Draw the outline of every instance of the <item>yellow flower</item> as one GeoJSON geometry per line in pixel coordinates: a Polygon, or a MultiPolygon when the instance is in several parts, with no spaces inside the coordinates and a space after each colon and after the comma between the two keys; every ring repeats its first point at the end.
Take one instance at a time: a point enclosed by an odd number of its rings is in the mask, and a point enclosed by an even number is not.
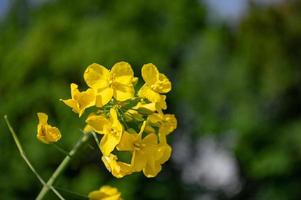
{"type": "Polygon", "coordinates": [[[37,113],[39,121],[39,123],[37,127],[37,138],[41,141],[47,144],[54,142],[57,142],[61,137],[61,135],[59,129],[55,127],[53,127],[47,123],[48,119],[48,115],[44,113],[37,113]]]}
{"type": "MultiPolygon", "coordinates": [[[[148,117],[148,125],[151,124],[160,128],[158,132],[160,144],[162,144],[163,145],[161,150],[165,152],[164,155],[172,154],[171,153],[171,148],[167,143],[167,141],[166,136],[175,130],[177,126],[177,120],[174,114],[167,114],[155,113],[149,116],[148,117]]],[[[166,161],[168,160],[167,158],[166,161]]]]}
{"type": "Polygon", "coordinates": [[[79,114],[79,116],[81,116],[86,108],[90,107],[95,105],[95,94],[93,90],[91,89],[81,92],[78,89],[78,85],[72,83],[70,87],[71,87],[71,99],[63,100],[62,100],[67,106],[71,107],[74,112],[79,114]]]}
{"type": "Polygon", "coordinates": [[[160,95],[169,92],[171,89],[171,83],[167,77],[163,74],[159,72],[156,66],[151,63],[148,64],[145,64],[142,68],[142,76],[145,82],[145,83],[140,89],[138,93],[140,97],[146,98],[150,101],[157,104],[159,108],[163,109],[167,109],[166,102],[165,103],[166,96],[164,95],[160,95]]]}
{"type": "Polygon", "coordinates": [[[144,122],[139,133],[137,134],[131,134],[127,132],[123,133],[121,140],[117,147],[118,151],[129,151],[133,152],[131,162],[132,169],[134,172],[138,172],[142,170],[145,176],[150,178],[151,177],[155,177],[161,170],[161,165],[169,159],[171,151],[171,148],[167,144],[161,143],[163,144],[158,144],[158,139],[156,134],[152,133],[143,138],[142,137],[146,123],[144,122]]]}
{"type": "Polygon", "coordinates": [[[144,80],[146,85],[152,89],[154,91],[158,93],[166,93],[170,91],[171,89],[171,83],[167,77],[164,74],[160,73],[155,65],[151,63],[143,65],[142,70],[142,76],[144,80]]]}
{"type": "Polygon", "coordinates": [[[84,78],[88,86],[95,90],[97,95],[96,96],[96,106],[101,107],[108,103],[112,97],[119,101],[124,101],[129,99],[134,96],[134,92],[133,83],[135,80],[133,71],[130,65],[126,62],[118,62],[113,66],[111,70],[108,69],[98,64],[94,63],[88,66],[84,74],[84,78]]]}
{"type": "Polygon", "coordinates": [[[123,132],[123,128],[122,125],[118,119],[116,110],[112,107],[110,110],[110,118],[109,120],[103,116],[101,115],[92,115],[88,117],[86,121],[89,126],[96,132],[100,134],[104,134],[104,135],[101,140],[99,145],[101,150],[103,154],[107,156],[113,151],[116,146],[120,141],[123,132]]]}
{"type": "Polygon", "coordinates": [[[105,185],[107,186],[103,186],[98,190],[90,192],[88,196],[90,200],[122,200],[121,195],[121,194],[116,188],[109,186],[105,185]]]}
{"type": "Polygon", "coordinates": [[[106,167],[112,174],[114,176],[118,178],[121,178],[132,173],[132,169],[130,165],[126,163],[118,161],[117,161],[118,159],[116,155],[112,154],[108,155],[110,156],[102,156],[102,160],[104,163],[106,167]]]}
{"type": "Polygon", "coordinates": [[[149,116],[148,117],[148,121],[158,127],[159,127],[159,133],[162,134],[168,135],[169,134],[175,130],[177,126],[177,120],[174,114],[169,114],[155,113],[149,116]]]}

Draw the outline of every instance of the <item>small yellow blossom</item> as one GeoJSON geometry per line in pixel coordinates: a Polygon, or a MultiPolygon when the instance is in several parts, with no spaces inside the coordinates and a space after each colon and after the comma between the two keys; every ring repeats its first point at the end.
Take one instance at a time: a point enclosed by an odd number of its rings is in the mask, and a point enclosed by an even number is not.
{"type": "Polygon", "coordinates": [[[132,173],[132,169],[130,165],[130,164],[125,163],[123,162],[117,161],[118,159],[116,155],[112,154],[108,155],[110,156],[102,156],[102,160],[104,163],[106,167],[112,174],[114,176],[118,178],[121,178],[132,173]]]}
{"type": "Polygon", "coordinates": [[[171,83],[167,77],[163,74],[159,72],[156,66],[151,63],[148,64],[145,64],[142,68],[142,76],[145,82],[145,83],[140,89],[138,93],[140,97],[146,98],[150,101],[157,104],[159,108],[163,109],[167,109],[166,102],[165,103],[166,96],[164,95],[160,95],[169,92],[171,89],[171,83]]]}
{"type": "Polygon", "coordinates": [[[159,127],[159,133],[167,135],[174,131],[176,129],[177,125],[177,120],[174,114],[169,114],[155,113],[149,116],[148,117],[148,121],[158,127],[159,127]]]}
{"type": "Polygon", "coordinates": [[[70,87],[71,87],[71,99],[63,100],[62,100],[67,106],[71,107],[74,112],[79,114],[79,116],[81,116],[86,108],[90,107],[95,105],[95,94],[93,90],[91,89],[81,92],[78,89],[78,85],[72,83],[70,87]]]}
{"type": "Polygon", "coordinates": [[[158,144],[158,139],[156,134],[152,133],[143,138],[142,137],[146,123],[144,122],[139,133],[137,134],[131,134],[127,132],[123,133],[121,140],[117,147],[118,151],[129,151],[133,152],[131,161],[132,171],[134,172],[138,172],[142,170],[145,176],[150,178],[151,177],[155,177],[161,170],[161,165],[169,159],[171,151],[167,144],[161,143],[163,144],[158,144]]]}
{"type": "Polygon", "coordinates": [[[166,147],[162,148],[167,152],[171,152],[171,148],[167,143],[167,141],[166,136],[175,130],[177,126],[177,120],[175,116],[176,115],[170,114],[155,113],[149,116],[148,117],[148,122],[153,125],[159,127],[158,135],[159,137],[160,144],[162,144],[166,147]],[[167,145],[164,145],[165,144],[167,145]]]}
{"type": "Polygon", "coordinates": [[[44,113],[37,113],[37,114],[39,121],[37,128],[37,138],[41,141],[47,144],[54,142],[57,142],[61,137],[61,135],[59,129],[50,125],[47,123],[48,119],[48,115],[44,113]]]}
{"type": "Polygon", "coordinates": [[[171,89],[171,83],[167,77],[164,74],[160,73],[155,65],[151,63],[143,65],[142,70],[142,76],[144,80],[146,85],[152,89],[154,91],[158,93],[166,93],[170,91],[171,89]]]}
{"type": "Polygon", "coordinates": [[[104,135],[101,140],[99,145],[101,150],[103,154],[107,156],[113,151],[116,146],[120,141],[123,132],[123,128],[118,118],[116,110],[112,107],[110,110],[110,118],[109,120],[102,115],[92,115],[88,117],[86,121],[89,126],[96,132],[100,134],[104,134],[104,135]]]}
{"type": "Polygon", "coordinates": [[[111,70],[109,70],[101,65],[94,63],[88,66],[88,67],[84,73],[84,78],[88,86],[96,91],[96,106],[101,107],[105,105],[110,101],[112,97],[119,101],[124,101],[129,99],[133,97],[134,93],[133,82],[135,82],[134,75],[133,71],[130,65],[126,62],[118,62],[113,66],[111,70]]]}
{"type": "Polygon", "coordinates": [[[90,192],[88,196],[90,200],[122,200],[121,195],[121,194],[116,188],[109,186],[105,185],[107,186],[103,186],[98,190],[90,192]]]}

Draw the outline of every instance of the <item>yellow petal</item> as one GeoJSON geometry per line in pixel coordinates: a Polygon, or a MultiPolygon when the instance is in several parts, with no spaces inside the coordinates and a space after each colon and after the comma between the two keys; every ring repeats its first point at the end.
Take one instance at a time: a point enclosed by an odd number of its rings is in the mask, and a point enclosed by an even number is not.
{"type": "Polygon", "coordinates": [[[78,86],[76,84],[72,83],[71,83],[70,87],[71,93],[71,99],[64,100],[60,100],[62,101],[68,106],[72,108],[72,111],[76,113],[80,113],[80,108],[79,110],[78,102],[74,99],[77,98],[78,98],[79,93],[80,93],[78,89],[78,86]]]}
{"type": "Polygon", "coordinates": [[[47,124],[48,119],[48,115],[44,113],[39,113],[41,112],[37,113],[39,121],[39,124],[47,124]]]}
{"type": "Polygon", "coordinates": [[[163,119],[164,115],[163,117],[163,114],[155,113],[153,114],[148,116],[149,123],[150,122],[153,124],[159,125],[159,124],[163,119]]]}
{"type": "Polygon", "coordinates": [[[72,108],[72,111],[76,113],[80,113],[80,111],[78,107],[77,102],[73,99],[69,99],[65,100],[60,100],[64,102],[62,103],[64,103],[68,106],[72,108]]]}
{"type": "Polygon", "coordinates": [[[109,87],[103,89],[102,90],[98,90],[98,92],[96,98],[96,106],[99,107],[103,107],[105,105],[112,99],[113,95],[113,89],[109,87]]]}
{"type": "Polygon", "coordinates": [[[110,121],[103,116],[99,115],[92,115],[87,118],[86,123],[96,132],[102,134],[104,134],[106,131],[107,130],[111,128],[111,125],[110,121]]]}
{"type": "Polygon", "coordinates": [[[121,200],[121,195],[119,191],[115,188],[110,186],[104,185],[106,186],[103,186],[98,190],[90,192],[88,196],[90,200],[121,200]]]}
{"type": "Polygon", "coordinates": [[[104,193],[105,194],[110,195],[114,195],[118,193],[118,190],[115,188],[110,186],[104,185],[106,186],[102,186],[99,191],[104,193]]]}
{"type": "MultiPolygon", "coordinates": [[[[160,99],[158,103],[157,101],[157,105],[159,106],[159,109],[167,109],[166,98],[166,96],[164,95],[160,95],[160,99]]],[[[158,108],[157,109],[158,111],[158,108]]]]}
{"type": "Polygon", "coordinates": [[[95,95],[94,90],[90,89],[81,92],[78,90],[78,86],[76,84],[72,83],[70,87],[71,87],[71,93],[72,99],[62,100],[67,106],[71,107],[73,111],[79,114],[79,116],[81,116],[86,108],[90,107],[95,105],[96,96],[95,95]]]}
{"type": "Polygon", "coordinates": [[[74,99],[74,97],[78,95],[79,91],[78,89],[78,85],[74,83],[71,83],[70,86],[71,94],[71,98],[74,99]]]}
{"type": "Polygon", "coordinates": [[[56,142],[61,138],[61,134],[58,128],[56,127],[49,126],[48,129],[48,134],[45,136],[47,136],[46,139],[50,142],[56,142]]]}
{"type": "Polygon", "coordinates": [[[160,94],[154,91],[149,87],[145,84],[140,88],[140,90],[138,92],[138,96],[141,97],[145,98],[154,103],[157,103],[161,101],[161,97],[160,94]]]}
{"type": "Polygon", "coordinates": [[[161,170],[161,165],[153,159],[149,159],[147,163],[146,164],[145,168],[143,170],[144,175],[149,178],[151,178],[157,176],[157,175],[161,170]]]}
{"type": "Polygon", "coordinates": [[[121,61],[123,62],[119,62],[114,65],[111,70],[111,76],[113,80],[113,82],[117,82],[121,84],[130,85],[132,85],[132,82],[134,77],[134,73],[129,63],[125,62],[121,61]]]}
{"type": "Polygon", "coordinates": [[[139,140],[139,138],[138,134],[131,134],[125,131],[122,135],[120,142],[117,146],[117,149],[120,151],[133,151],[133,146],[135,142],[139,140]]]}
{"type": "Polygon", "coordinates": [[[99,145],[100,147],[100,149],[105,156],[109,155],[112,152],[116,146],[120,142],[121,136],[122,133],[118,132],[115,133],[117,134],[109,133],[104,135],[101,140],[99,145]]]}
{"type": "Polygon", "coordinates": [[[146,160],[145,155],[143,151],[134,151],[132,156],[131,163],[132,169],[134,172],[138,172],[142,170],[144,169],[142,168],[144,168],[146,164],[146,160]]]}
{"type": "Polygon", "coordinates": [[[84,111],[86,108],[94,106],[95,104],[96,97],[94,91],[91,89],[89,89],[80,93],[78,99],[77,98],[78,106],[80,113],[79,112],[80,116],[84,111]]]}
{"type": "Polygon", "coordinates": [[[116,146],[120,142],[123,131],[123,128],[120,122],[119,122],[116,110],[113,108],[111,108],[110,111],[110,128],[108,129],[103,129],[104,134],[105,134],[100,143],[100,148],[102,152],[104,155],[108,155],[113,151],[116,146]]]}
{"type": "Polygon", "coordinates": [[[93,191],[88,194],[89,200],[100,200],[104,198],[104,194],[99,191],[93,191]]]}
{"type": "Polygon", "coordinates": [[[113,108],[111,108],[110,111],[110,121],[112,125],[112,129],[113,128],[118,131],[121,131],[122,133],[123,128],[118,118],[117,111],[113,108]]]}
{"type": "Polygon", "coordinates": [[[134,95],[134,89],[132,85],[128,85],[122,84],[116,82],[112,84],[112,88],[114,89],[114,95],[113,93],[114,98],[118,101],[124,101],[129,99],[133,97],[134,95]]]}
{"type": "Polygon", "coordinates": [[[114,176],[118,178],[120,178],[124,177],[124,176],[132,173],[132,169],[130,165],[126,163],[117,161],[117,156],[113,155],[115,154],[111,154],[107,156],[102,156],[102,160],[104,163],[106,167],[112,174],[114,176]]]}
{"type": "Polygon", "coordinates": [[[166,93],[170,91],[171,89],[171,82],[169,80],[164,74],[160,73],[159,76],[159,82],[157,84],[158,86],[155,91],[161,93],[166,93]]]}
{"type": "Polygon", "coordinates": [[[165,114],[163,120],[163,121],[160,127],[159,128],[159,133],[162,133],[166,135],[170,134],[172,132],[176,129],[177,125],[177,120],[175,116],[176,115],[170,114],[165,114]]]}
{"type": "Polygon", "coordinates": [[[143,143],[149,145],[156,145],[158,143],[158,139],[156,134],[152,133],[150,134],[149,134],[145,137],[143,139],[143,143]]]}
{"type": "Polygon", "coordinates": [[[94,89],[99,89],[108,87],[109,84],[110,72],[107,68],[103,67],[103,66],[96,63],[92,63],[94,64],[89,65],[85,71],[84,74],[84,79],[88,86],[94,89]]]}
{"type": "Polygon", "coordinates": [[[148,133],[155,133],[156,131],[152,126],[148,125],[145,127],[145,132],[148,133]]]}
{"type": "Polygon", "coordinates": [[[145,82],[148,86],[150,86],[154,84],[158,81],[159,77],[159,72],[156,66],[151,63],[150,63],[143,65],[141,72],[142,74],[142,76],[145,82]]]}
{"type": "Polygon", "coordinates": [[[159,151],[160,156],[158,160],[156,161],[161,164],[162,164],[169,160],[170,156],[171,156],[172,148],[167,144],[161,144],[163,145],[159,145],[158,151],[159,151]]]}

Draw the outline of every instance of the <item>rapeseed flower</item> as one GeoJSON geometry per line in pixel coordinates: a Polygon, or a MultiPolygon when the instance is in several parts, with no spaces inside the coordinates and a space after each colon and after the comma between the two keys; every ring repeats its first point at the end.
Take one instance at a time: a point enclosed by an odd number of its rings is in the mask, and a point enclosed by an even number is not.
{"type": "Polygon", "coordinates": [[[142,137],[146,123],[144,122],[139,133],[137,134],[131,134],[127,132],[123,133],[120,143],[116,148],[120,151],[132,151],[132,157],[131,161],[132,171],[135,172],[143,171],[146,177],[155,177],[161,170],[161,166],[170,156],[170,152],[166,150],[166,144],[158,144],[158,136],[154,133],[149,134],[143,138],[142,137]]]}
{"type": "Polygon", "coordinates": [[[86,108],[91,107],[95,105],[95,94],[93,90],[91,89],[87,89],[86,91],[80,92],[78,89],[78,85],[72,83],[70,87],[71,87],[71,99],[63,100],[62,100],[67,106],[71,107],[74,112],[79,114],[79,116],[81,116],[85,110],[86,108]]]}
{"type": "Polygon", "coordinates": [[[108,171],[109,171],[113,174],[112,175],[118,178],[121,178],[132,173],[132,168],[130,164],[123,162],[118,161],[117,155],[111,154],[107,156],[102,156],[102,160],[104,163],[108,171]]]}
{"type": "Polygon", "coordinates": [[[126,62],[117,62],[110,71],[101,65],[94,63],[89,66],[84,73],[84,78],[86,82],[89,87],[95,90],[96,94],[96,106],[101,107],[107,104],[113,96],[117,101],[124,101],[129,99],[133,97],[134,93],[133,82],[135,82],[134,75],[133,71],[130,65],[126,62]]]}
{"type": "Polygon", "coordinates": [[[138,93],[139,96],[147,99],[152,102],[157,104],[158,107],[162,109],[166,109],[167,108],[166,101],[165,103],[166,96],[164,95],[160,95],[163,94],[168,93],[171,89],[171,83],[167,77],[163,74],[159,72],[156,66],[151,63],[143,65],[143,66],[141,71],[143,79],[144,79],[145,83],[140,89],[138,93]]]}
{"type": "Polygon", "coordinates": [[[148,121],[159,128],[159,133],[167,135],[174,131],[176,129],[177,125],[177,120],[175,116],[176,115],[170,114],[155,113],[153,114],[148,116],[148,121]]]}
{"type": "Polygon", "coordinates": [[[107,156],[108,155],[113,151],[116,146],[120,141],[123,131],[123,127],[118,118],[116,110],[113,108],[110,109],[110,114],[109,119],[102,115],[92,115],[88,117],[86,121],[89,126],[96,132],[104,135],[101,140],[99,145],[101,150],[103,154],[107,156]]]}
{"type": "MultiPolygon", "coordinates": [[[[167,136],[177,128],[177,120],[173,114],[164,114],[163,110],[167,108],[166,101],[166,95],[171,89],[171,83],[167,77],[158,70],[156,66],[150,63],[143,65],[141,71],[142,77],[145,82],[141,88],[135,91],[134,86],[138,80],[134,75],[132,68],[128,63],[123,61],[115,64],[110,70],[96,63],[89,65],[84,73],[84,79],[89,88],[86,91],[80,92],[76,84],[71,84],[71,99],[63,100],[65,104],[72,108],[77,113],[81,116],[85,110],[90,107],[94,107],[93,112],[89,114],[86,120],[86,124],[83,133],[96,132],[102,136],[99,143],[99,148],[102,153],[102,160],[108,170],[114,177],[121,178],[135,172],[143,172],[146,177],[155,177],[161,170],[161,165],[167,161],[171,155],[172,149],[167,140],[167,136]],[[121,152],[129,152],[131,156],[128,161],[120,160],[121,152]]],[[[99,190],[92,195],[104,193],[99,190]]],[[[98,134],[94,140],[98,141],[98,134]]]]}
{"type": "Polygon", "coordinates": [[[61,134],[58,128],[52,126],[48,124],[48,115],[44,113],[37,113],[38,118],[39,122],[37,128],[37,138],[44,143],[48,144],[53,142],[57,142],[61,138],[61,134]]]}
{"type": "Polygon", "coordinates": [[[98,190],[90,192],[88,196],[90,200],[122,200],[121,195],[121,193],[115,188],[110,186],[104,185],[106,186],[103,186],[98,190]]]}

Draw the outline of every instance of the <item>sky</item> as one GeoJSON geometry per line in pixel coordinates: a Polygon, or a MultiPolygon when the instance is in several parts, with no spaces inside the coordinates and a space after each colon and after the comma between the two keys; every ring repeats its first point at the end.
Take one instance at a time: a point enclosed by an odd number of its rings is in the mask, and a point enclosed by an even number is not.
{"type": "Polygon", "coordinates": [[[7,13],[9,6],[9,0],[0,0],[0,17],[6,16],[4,15],[7,13]]]}

